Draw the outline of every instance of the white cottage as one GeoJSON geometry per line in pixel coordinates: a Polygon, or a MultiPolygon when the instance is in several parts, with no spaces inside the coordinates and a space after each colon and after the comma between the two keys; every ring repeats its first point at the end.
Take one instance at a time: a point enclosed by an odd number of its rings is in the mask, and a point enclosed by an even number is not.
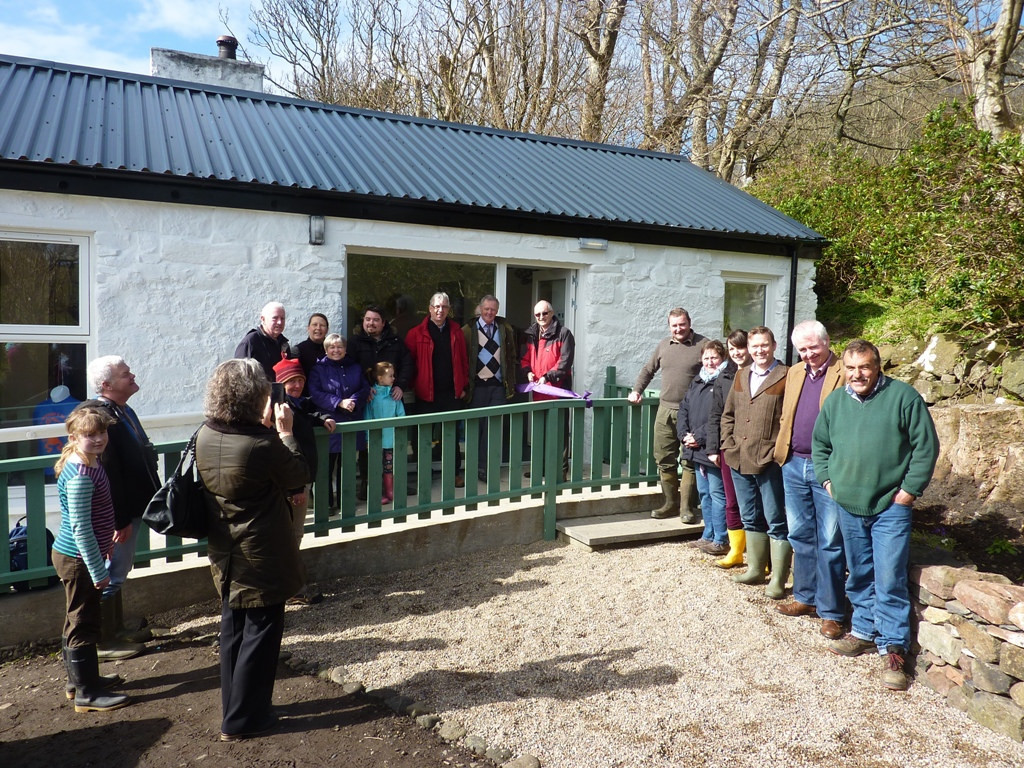
{"type": "MultiPolygon", "coordinates": [[[[630,382],[666,328],[666,311],[679,304],[690,310],[697,331],[720,338],[727,329],[765,323],[777,331],[783,357],[790,325],[815,314],[814,261],[825,242],[822,236],[677,156],[347,108],[231,88],[0,55],[0,344],[0,427],[24,423],[55,388],[66,385],[74,397],[85,397],[84,363],[99,354],[122,353],[144,387],[132,402],[142,415],[199,411],[205,379],[218,362],[228,358],[267,300],[282,300],[288,311],[287,337],[301,342],[310,312],[324,312],[334,329],[347,334],[368,301],[421,318],[432,291],[448,290],[460,319],[469,318],[481,294],[495,293],[512,324],[526,326],[535,300],[548,297],[577,338],[577,386],[597,390],[611,364],[630,382]]],[[[250,65],[191,55],[200,78],[206,58],[221,72],[250,65]]]]}

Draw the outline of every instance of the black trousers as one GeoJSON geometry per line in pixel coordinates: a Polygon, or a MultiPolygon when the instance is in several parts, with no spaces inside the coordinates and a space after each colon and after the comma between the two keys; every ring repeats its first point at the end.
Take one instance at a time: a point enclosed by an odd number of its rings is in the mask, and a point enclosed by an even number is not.
{"type": "MultiPolygon", "coordinates": [[[[504,385],[499,384],[482,385],[478,381],[474,387],[470,406],[472,408],[494,407],[504,405],[506,401],[504,385]]],[[[478,427],[479,463],[478,467],[481,472],[486,470],[488,454],[488,424],[486,420],[479,420],[478,427]]]]}
{"type": "MultiPolygon", "coordinates": [[[[434,401],[417,401],[415,409],[415,415],[442,413],[466,409],[465,401],[446,394],[437,396],[434,401]]],[[[462,456],[456,439],[455,452],[455,470],[457,475],[462,473],[462,456]]],[[[451,446],[445,446],[443,450],[450,451],[451,446]]],[[[458,428],[455,433],[458,435],[458,428]]]]}
{"type": "Polygon", "coordinates": [[[242,734],[260,731],[266,728],[271,718],[271,704],[283,632],[285,607],[284,603],[260,608],[232,609],[225,598],[222,607],[220,647],[222,710],[222,732],[228,734],[242,734]]]}

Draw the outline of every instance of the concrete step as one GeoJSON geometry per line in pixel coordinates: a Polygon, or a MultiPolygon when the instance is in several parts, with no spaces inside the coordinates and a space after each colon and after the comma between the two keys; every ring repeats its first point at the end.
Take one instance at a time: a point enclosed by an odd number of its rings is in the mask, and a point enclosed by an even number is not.
{"type": "Polygon", "coordinates": [[[701,535],[704,527],[703,521],[693,524],[684,524],[676,517],[665,519],[653,519],[648,512],[631,512],[625,513],[566,519],[556,522],[559,537],[572,544],[590,549],[601,546],[642,541],[652,541],[701,535]]]}

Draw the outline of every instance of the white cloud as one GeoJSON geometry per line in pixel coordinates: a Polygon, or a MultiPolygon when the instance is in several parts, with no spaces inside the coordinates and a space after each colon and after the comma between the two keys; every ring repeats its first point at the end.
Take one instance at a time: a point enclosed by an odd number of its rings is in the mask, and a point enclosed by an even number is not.
{"type": "Polygon", "coordinates": [[[104,50],[102,45],[111,39],[108,29],[98,25],[70,25],[62,27],[52,25],[40,28],[12,25],[0,23],[0,40],[4,41],[2,50],[6,54],[121,71],[145,74],[149,72],[149,59],[136,56],[134,50],[104,50]]]}
{"type": "Polygon", "coordinates": [[[224,8],[228,13],[231,24],[237,35],[243,35],[248,23],[250,4],[247,0],[221,0],[217,3],[210,0],[145,0],[141,4],[142,8],[133,16],[132,23],[145,30],[164,30],[188,39],[210,38],[211,46],[218,35],[224,34],[224,27],[219,18],[220,8],[224,8]]]}

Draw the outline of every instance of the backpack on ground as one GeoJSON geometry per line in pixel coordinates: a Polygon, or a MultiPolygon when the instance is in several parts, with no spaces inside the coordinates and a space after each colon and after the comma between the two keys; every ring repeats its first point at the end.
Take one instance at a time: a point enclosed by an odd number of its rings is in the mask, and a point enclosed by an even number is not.
{"type": "MultiPolygon", "coordinates": [[[[10,552],[10,572],[24,571],[28,569],[28,529],[26,524],[27,518],[22,516],[9,534],[10,552]]],[[[52,565],[52,548],[55,538],[50,530],[46,529],[47,542],[46,559],[48,565],[52,565]]],[[[15,591],[21,592],[30,590],[29,580],[12,583],[15,591]]],[[[49,577],[45,585],[37,588],[49,588],[59,583],[59,578],[56,575],[49,577]]]]}

